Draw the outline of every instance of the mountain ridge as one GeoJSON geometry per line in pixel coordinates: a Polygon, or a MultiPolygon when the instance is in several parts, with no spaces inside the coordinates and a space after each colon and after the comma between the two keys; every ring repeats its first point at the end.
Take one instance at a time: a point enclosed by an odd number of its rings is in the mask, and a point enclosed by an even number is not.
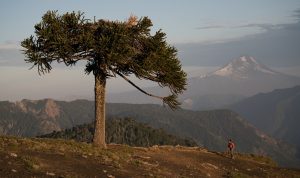
{"type": "MultiPolygon", "coordinates": [[[[107,119],[116,117],[121,118],[129,117],[133,118],[139,122],[147,124],[156,129],[163,129],[168,133],[176,136],[193,139],[198,145],[202,145],[212,150],[223,151],[226,147],[227,139],[231,138],[235,140],[238,146],[237,149],[240,152],[254,153],[271,156],[282,165],[287,165],[292,166],[296,164],[295,156],[297,153],[295,148],[286,144],[275,140],[259,131],[237,114],[229,110],[203,111],[193,111],[181,109],[176,111],[156,105],[152,105],[146,104],[142,105],[126,104],[107,104],[107,119]]],[[[80,100],[70,102],[58,101],[54,101],[60,109],[59,116],[54,119],[50,117],[46,118],[46,112],[44,112],[47,100],[42,100],[33,102],[26,101],[29,108],[35,108],[40,111],[35,116],[32,112],[26,113],[21,112],[19,108],[16,108],[14,103],[6,102],[0,102],[0,130],[2,134],[10,135],[29,136],[39,135],[52,132],[54,130],[58,131],[78,125],[86,123],[90,123],[94,121],[94,101],[80,100]]]]}
{"type": "Polygon", "coordinates": [[[240,56],[242,57],[233,60],[223,67],[215,71],[210,74],[208,74],[208,76],[213,75],[225,76],[239,79],[239,78],[243,79],[247,79],[249,75],[249,73],[255,73],[257,72],[270,74],[275,75],[281,75],[281,73],[275,71],[269,68],[257,61],[258,60],[251,56],[240,56]],[[241,76],[234,76],[238,74],[241,74],[241,76]]]}
{"type": "Polygon", "coordinates": [[[291,144],[297,145],[298,148],[300,148],[300,140],[299,138],[300,132],[297,126],[300,124],[299,119],[298,120],[300,114],[299,110],[300,102],[300,86],[295,86],[295,87],[283,89],[278,89],[271,92],[258,94],[236,103],[228,107],[241,115],[251,123],[260,129],[278,139],[282,139],[291,144]]]}
{"type": "MultiPolygon", "coordinates": [[[[248,56],[243,56],[232,60],[225,66],[209,74],[196,77],[189,78],[187,82],[187,90],[183,94],[179,96],[179,99],[182,103],[183,108],[188,109],[196,110],[219,109],[239,101],[245,98],[261,92],[268,92],[276,89],[292,87],[296,85],[300,84],[300,78],[298,77],[283,74],[267,67],[259,62],[254,57],[248,56]]],[[[107,100],[111,103],[155,104],[161,104],[161,101],[144,95],[138,91],[131,91],[117,94],[108,94],[107,100]]],[[[147,92],[162,96],[165,96],[169,94],[167,89],[159,87],[152,87],[148,88],[142,88],[147,92]]]]}

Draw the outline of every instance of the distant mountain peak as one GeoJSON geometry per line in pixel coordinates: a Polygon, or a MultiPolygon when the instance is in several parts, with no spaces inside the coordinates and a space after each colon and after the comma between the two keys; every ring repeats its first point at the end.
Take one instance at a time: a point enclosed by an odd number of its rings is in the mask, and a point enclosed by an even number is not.
{"type": "Polygon", "coordinates": [[[249,63],[259,64],[254,57],[250,56],[241,56],[240,58],[236,59],[236,61],[240,61],[244,62],[249,63]]]}
{"type": "Polygon", "coordinates": [[[265,65],[261,64],[258,60],[251,56],[242,56],[238,58],[233,60],[228,64],[227,65],[231,64],[235,67],[239,67],[243,66],[249,69],[258,69],[262,68],[271,72],[274,72],[270,70],[272,69],[267,68],[265,65]]]}
{"type": "Polygon", "coordinates": [[[229,77],[241,79],[249,78],[251,75],[255,75],[260,73],[272,75],[278,74],[278,73],[270,69],[264,65],[258,62],[254,57],[250,56],[242,56],[238,58],[233,60],[225,66],[223,68],[219,69],[211,74],[211,75],[215,75],[220,76],[229,77]]]}

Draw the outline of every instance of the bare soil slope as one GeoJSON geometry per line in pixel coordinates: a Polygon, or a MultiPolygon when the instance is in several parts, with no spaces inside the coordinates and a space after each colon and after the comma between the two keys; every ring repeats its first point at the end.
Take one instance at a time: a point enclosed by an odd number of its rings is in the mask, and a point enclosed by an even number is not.
{"type": "Polygon", "coordinates": [[[139,147],[131,147],[124,145],[118,145],[110,144],[107,149],[99,149],[89,144],[71,141],[48,139],[32,139],[0,136],[0,177],[106,177],[110,178],[117,177],[211,177],[300,177],[300,170],[280,168],[271,160],[267,158],[253,155],[236,154],[235,159],[231,159],[223,153],[217,152],[211,152],[205,149],[197,147],[165,146],[155,146],[147,148],[139,147]]]}

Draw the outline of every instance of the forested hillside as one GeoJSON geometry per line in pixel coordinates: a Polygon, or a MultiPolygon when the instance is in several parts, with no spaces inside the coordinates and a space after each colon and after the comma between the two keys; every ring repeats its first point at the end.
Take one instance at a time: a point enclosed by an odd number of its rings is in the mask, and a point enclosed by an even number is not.
{"type": "MultiPolygon", "coordinates": [[[[144,123],[156,129],[162,129],[167,133],[183,138],[189,138],[193,140],[200,146],[217,151],[225,151],[227,140],[230,138],[236,142],[238,152],[252,153],[262,155],[270,156],[282,165],[294,166],[299,164],[296,148],[286,144],[271,137],[257,129],[236,113],[228,110],[194,111],[180,109],[175,111],[158,105],[111,104],[107,104],[107,120],[115,118],[123,118],[127,117],[134,118],[137,122],[144,123]]],[[[78,100],[70,102],[56,101],[49,99],[35,101],[25,100],[16,103],[6,102],[0,102],[0,128],[1,134],[9,135],[28,136],[34,136],[46,134],[55,131],[59,131],[79,125],[87,123],[92,123],[94,120],[94,101],[78,100]]]]}
{"type": "MultiPolygon", "coordinates": [[[[126,144],[132,146],[148,147],[155,145],[173,145],[194,146],[198,145],[192,140],[190,139],[184,139],[168,134],[162,129],[154,129],[149,126],[145,124],[139,123],[134,120],[130,118],[120,119],[111,119],[106,122],[106,143],[126,144]]],[[[72,139],[77,141],[86,142],[90,143],[92,141],[94,129],[94,124],[85,124],[73,127],[73,128],[60,131],[55,131],[49,134],[38,136],[41,138],[51,138],[72,139]]]]}

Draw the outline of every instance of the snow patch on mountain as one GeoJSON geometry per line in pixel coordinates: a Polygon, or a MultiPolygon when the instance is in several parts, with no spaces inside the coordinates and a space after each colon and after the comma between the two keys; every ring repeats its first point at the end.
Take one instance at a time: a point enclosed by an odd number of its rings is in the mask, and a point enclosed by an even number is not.
{"type": "Polygon", "coordinates": [[[215,75],[223,76],[227,76],[233,74],[233,70],[234,72],[232,64],[228,64],[228,65],[223,68],[222,68],[218,70],[213,73],[215,75]]]}
{"type": "Polygon", "coordinates": [[[243,56],[239,58],[232,61],[224,67],[206,76],[221,76],[235,78],[241,78],[239,79],[247,78],[254,74],[261,73],[275,75],[279,73],[277,72],[276,72],[259,63],[256,59],[250,56],[243,56]]]}

